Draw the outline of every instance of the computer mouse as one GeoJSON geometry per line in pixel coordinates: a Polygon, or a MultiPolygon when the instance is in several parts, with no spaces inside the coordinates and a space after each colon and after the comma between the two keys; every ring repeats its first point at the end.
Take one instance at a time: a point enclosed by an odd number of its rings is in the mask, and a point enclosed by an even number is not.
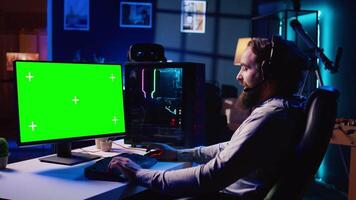
{"type": "Polygon", "coordinates": [[[109,170],[111,171],[109,172],[113,179],[113,180],[121,182],[125,182],[129,180],[122,174],[120,170],[116,168],[113,168],[109,170]]]}
{"type": "Polygon", "coordinates": [[[151,157],[155,157],[160,156],[163,152],[163,150],[158,149],[154,149],[152,150],[151,150],[145,154],[143,155],[146,156],[151,157]]]}

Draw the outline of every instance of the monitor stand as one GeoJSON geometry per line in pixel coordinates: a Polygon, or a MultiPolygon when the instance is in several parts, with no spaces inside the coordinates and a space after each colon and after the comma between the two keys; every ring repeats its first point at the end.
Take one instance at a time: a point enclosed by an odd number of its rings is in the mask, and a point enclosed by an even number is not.
{"type": "Polygon", "coordinates": [[[71,143],[67,142],[68,143],[61,143],[55,144],[56,153],[58,153],[56,155],[48,156],[49,157],[40,158],[39,160],[43,162],[53,163],[67,165],[73,165],[92,160],[100,158],[100,156],[90,154],[75,152],[71,152],[71,143]]]}

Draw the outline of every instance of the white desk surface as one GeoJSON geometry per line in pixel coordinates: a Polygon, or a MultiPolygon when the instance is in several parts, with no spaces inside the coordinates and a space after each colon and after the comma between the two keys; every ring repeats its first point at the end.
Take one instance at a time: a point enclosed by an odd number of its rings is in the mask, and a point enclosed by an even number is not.
{"type": "MultiPolygon", "coordinates": [[[[92,164],[98,160],[95,160],[76,165],[70,166],[40,162],[37,158],[20,162],[9,164],[5,170],[0,170],[0,198],[22,200],[20,199],[53,200],[58,199],[62,200],[81,199],[119,199],[144,191],[146,188],[123,182],[97,181],[93,180],[89,180],[84,177],[84,168],[92,164]]],[[[159,162],[151,168],[159,170],[169,170],[187,167],[189,163],[169,162],[159,162]]],[[[96,152],[99,150],[94,146],[83,148],[87,151],[91,151],[104,157],[116,155],[118,152],[128,151],[118,145],[113,144],[113,148],[112,152],[96,152]]],[[[121,139],[115,143],[124,144],[121,139]]],[[[79,149],[74,151],[82,152],[83,150],[79,149]]],[[[141,152],[134,151],[136,154],[141,152]]]]}

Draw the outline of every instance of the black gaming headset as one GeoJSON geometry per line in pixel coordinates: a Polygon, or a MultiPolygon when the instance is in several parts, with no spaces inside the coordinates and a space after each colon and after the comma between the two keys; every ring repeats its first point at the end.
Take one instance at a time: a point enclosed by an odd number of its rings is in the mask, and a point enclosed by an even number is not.
{"type": "Polygon", "coordinates": [[[261,68],[262,80],[265,80],[266,77],[270,78],[273,77],[273,65],[275,62],[276,58],[275,53],[277,46],[281,39],[280,36],[274,36],[272,37],[270,53],[269,57],[261,62],[261,68]]]}
{"type": "Polygon", "coordinates": [[[271,42],[271,48],[269,57],[261,62],[261,70],[263,81],[266,78],[276,78],[276,76],[284,75],[280,73],[287,73],[291,70],[296,70],[290,68],[290,66],[297,67],[297,70],[306,70],[308,65],[307,60],[305,56],[297,47],[295,43],[287,40],[282,39],[280,36],[273,36],[271,42]]]}

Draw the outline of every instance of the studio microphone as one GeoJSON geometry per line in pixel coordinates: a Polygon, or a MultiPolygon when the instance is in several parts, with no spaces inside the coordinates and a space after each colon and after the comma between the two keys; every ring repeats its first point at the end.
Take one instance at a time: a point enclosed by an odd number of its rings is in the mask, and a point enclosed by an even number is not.
{"type": "Polygon", "coordinates": [[[302,26],[298,20],[296,19],[295,19],[291,21],[290,24],[294,31],[299,34],[299,35],[304,41],[308,47],[314,49],[316,57],[318,57],[324,64],[327,69],[334,69],[332,61],[329,60],[320,48],[318,48],[314,41],[311,38],[304,30],[302,26]]]}

